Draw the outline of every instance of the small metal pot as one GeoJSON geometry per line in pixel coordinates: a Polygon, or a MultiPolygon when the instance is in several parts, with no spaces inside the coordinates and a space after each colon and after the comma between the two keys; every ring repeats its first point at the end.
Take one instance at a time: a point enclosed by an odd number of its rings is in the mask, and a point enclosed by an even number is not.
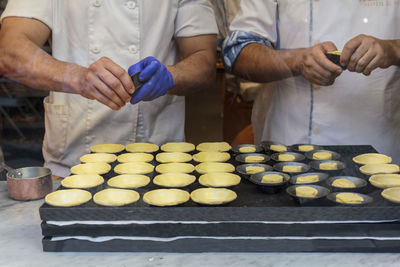
{"type": "Polygon", "coordinates": [[[42,198],[49,193],[52,192],[52,174],[50,169],[43,167],[23,167],[25,168],[13,169],[9,170],[6,175],[7,179],[8,192],[10,197],[16,200],[33,200],[42,198]]]}

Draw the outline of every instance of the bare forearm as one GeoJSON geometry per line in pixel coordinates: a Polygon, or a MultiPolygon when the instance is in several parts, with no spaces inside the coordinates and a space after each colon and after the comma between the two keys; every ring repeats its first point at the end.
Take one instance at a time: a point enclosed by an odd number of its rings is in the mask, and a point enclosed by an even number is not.
{"type": "Polygon", "coordinates": [[[72,93],[77,93],[72,85],[77,82],[77,76],[76,74],[81,72],[83,67],[77,65],[59,61],[52,57],[31,41],[22,37],[17,37],[13,38],[2,38],[0,41],[0,71],[4,76],[22,83],[36,89],[45,90],[51,90],[72,93]]]}
{"type": "Polygon", "coordinates": [[[386,42],[388,42],[390,47],[391,47],[391,51],[390,52],[392,60],[392,65],[399,66],[400,68],[400,40],[390,40],[386,42]]]}
{"type": "Polygon", "coordinates": [[[210,85],[214,81],[216,69],[215,68],[215,54],[211,56],[209,51],[198,51],[185,59],[181,61],[177,64],[172,66],[168,66],[168,69],[171,73],[173,77],[174,81],[174,87],[169,92],[170,94],[181,95],[186,95],[193,92],[210,85]]]}
{"type": "Polygon", "coordinates": [[[258,82],[270,82],[283,79],[300,74],[300,63],[301,55],[304,49],[282,50],[275,50],[260,44],[253,44],[246,45],[240,53],[233,67],[233,73],[247,80],[258,82]]]}

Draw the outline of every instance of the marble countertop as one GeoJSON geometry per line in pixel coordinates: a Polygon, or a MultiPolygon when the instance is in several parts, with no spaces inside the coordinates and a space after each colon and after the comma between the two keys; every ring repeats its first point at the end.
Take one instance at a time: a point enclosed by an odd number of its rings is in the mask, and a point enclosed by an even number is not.
{"type": "Polygon", "coordinates": [[[0,258],[0,266],[109,266],[236,266],[342,266],[400,266],[400,254],[390,253],[369,254],[365,253],[205,253],[191,254],[169,253],[66,253],[42,252],[41,236],[40,221],[38,209],[44,200],[23,202],[11,200],[8,196],[6,182],[0,180],[0,247],[2,252],[0,258]]]}

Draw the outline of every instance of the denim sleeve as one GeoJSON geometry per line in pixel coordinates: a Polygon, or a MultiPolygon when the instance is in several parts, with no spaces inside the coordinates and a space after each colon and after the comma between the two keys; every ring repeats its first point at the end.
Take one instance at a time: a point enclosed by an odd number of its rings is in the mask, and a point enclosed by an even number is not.
{"type": "Polygon", "coordinates": [[[233,31],[227,37],[224,42],[222,50],[224,67],[228,73],[232,73],[232,69],[235,62],[242,49],[247,45],[253,43],[258,43],[272,48],[272,44],[267,40],[263,38],[258,35],[254,34],[244,31],[233,31]]]}

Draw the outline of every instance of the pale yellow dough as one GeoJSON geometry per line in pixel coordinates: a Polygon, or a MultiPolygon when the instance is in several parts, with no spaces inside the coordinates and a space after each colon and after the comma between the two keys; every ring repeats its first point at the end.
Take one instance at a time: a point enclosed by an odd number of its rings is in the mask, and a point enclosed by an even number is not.
{"type": "Polygon", "coordinates": [[[244,153],[252,153],[256,152],[256,147],[250,146],[244,146],[239,148],[239,152],[244,153]]]}
{"type": "Polygon", "coordinates": [[[138,152],[139,153],[126,153],[122,154],[117,157],[118,162],[122,163],[135,162],[151,162],[154,158],[155,157],[151,154],[138,152]]]}
{"type": "Polygon", "coordinates": [[[282,171],[285,172],[300,172],[302,171],[302,167],[301,166],[291,165],[284,165],[282,171]]]}
{"type": "Polygon", "coordinates": [[[258,163],[263,161],[264,159],[265,158],[261,156],[257,156],[253,155],[251,156],[246,156],[245,158],[245,162],[248,163],[258,163]]]}
{"type": "Polygon", "coordinates": [[[138,188],[143,187],[149,184],[150,183],[150,179],[148,176],[139,174],[123,174],[121,175],[115,176],[112,178],[108,180],[107,184],[112,187],[129,189],[130,188],[138,188]]]}
{"type": "Polygon", "coordinates": [[[278,156],[278,160],[281,161],[293,161],[295,160],[295,156],[294,155],[286,154],[281,154],[278,156]]]}
{"type": "Polygon", "coordinates": [[[193,160],[197,162],[224,162],[230,159],[230,154],[226,152],[199,152],[193,156],[193,160]]]}
{"type": "Polygon", "coordinates": [[[314,150],[314,146],[312,145],[299,145],[298,148],[298,150],[304,152],[308,152],[314,150]]]}
{"type": "Polygon", "coordinates": [[[312,187],[308,186],[299,186],[297,187],[296,188],[296,196],[300,197],[315,198],[318,194],[318,190],[312,187]]]}
{"type": "Polygon", "coordinates": [[[235,167],[231,164],[227,163],[213,162],[206,162],[196,165],[195,169],[198,173],[203,174],[211,172],[233,172],[235,171],[235,167]]]}
{"type": "Polygon", "coordinates": [[[392,202],[399,203],[400,203],[400,187],[393,187],[385,189],[381,192],[382,197],[383,197],[388,200],[392,202]]]}
{"type": "Polygon", "coordinates": [[[161,163],[165,163],[182,162],[188,162],[192,160],[192,155],[186,153],[180,152],[161,152],[163,153],[158,153],[156,156],[156,160],[161,163]]]}
{"type": "Polygon", "coordinates": [[[256,166],[247,166],[246,169],[245,168],[247,174],[253,174],[265,171],[265,168],[264,167],[256,166]]]}
{"type": "Polygon", "coordinates": [[[392,158],[383,154],[375,153],[365,153],[367,154],[362,154],[357,156],[353,158],[353,160],[355,163],[364,165],[369,164],[387,164],[392,162],[392,158]]]}
{"type": "Polygon", "coordinates": [[[386,188],[395,187],[400,187],[400,174],[375,174],[377,175],[373,175],[369,178],[369,182],[376,187],[384,189],[386,188]]]}
{"type": "Polygon", "coordinates": [[[363,198],[357,194],[351,193],[340,193],[336,195],[336,201],[340,203],[355,204],[360,204],[363,202],[363,198]]]}
{"type": "Polygon", "coordinates": [[[97,144],[99,145],[94,145],[90,147],[90,151],[96,153],[118,153],[124,150],[125,148],[125,146],[121,144],[97,144]]]}
{"type": "Polygon", "coordinates": [[[80,161],[83,163],[93,163],[100,162],[111,163],[115,161],[116,161],[117,157],[116,155],[107,153],[93,153],[91,154],[87,154],[80,157],[80,161]]]}
{"type": "Polygon", "coordinates": [[[285,152],[287,151],[287,147],[282,145],[271,145],[270,148],[270,150],[278,152],[285,152]]]}
{"type": "Polygon", "coordinates": [[[337,162],[323,162],[319,164],[319,168],[322,170],[337,170],[338,168],[337,162]]]}
{"type": "Polygon", "coordinates": [[[111,169],[111,167],[108,163],[102,162],[98,162],[94,163],[89,163],[79,164],[74,166],[70,169],[72,174],[104,174],[108,173],[111,169]]]}
{"type": "Polygon", "coordinates": [[[80,175],[74,175],[66,177],[61,181],[61,185],[64,187],[69,188],[81,188],[79,189],[95,187],[104,183],[104,179],[100,175],[94,174],[82,174],[80,175]]]}
{"type": "Polygon", "coordinates": [[[68,207],[80,205],[85,203],[89,201],[92,197],[91,193],[87,191],[79,189],[67,189],[63,190],[58,190],[47,195],[46,194],[45,201],[46,203],[53,206],[66,207],[68,207]]]}
{"type": "Polygon", "coordinates": [[[194,175],[192,175],[185,173],[176,173],[170,172],[172,173],[166,173],[158,175],[153,179],[153,183],[160,186],[174,188],[187,186],[195,182],[196,178],[194,175]]]}
{"type": "Polygon", "coordinates": [[[195,146],[193,144],[185,142],[169,142],[171,143],[167,143],[161,146],[161,150],[165,152],[181,152],[186,153],[195,150],[195,146]]]}
{"type": "Polygon", "coordinates": [[[159,149],[158,145],[150,143],[131,143],[133,144],[128,144],[126,147],[126,151],[133,153],[152,153],[158,151],[159,149]]]}
{"type": "Polygon", "coordinates": [[[148,163],[142,162],[131,162],[127,163],[123,163],[119,164],[114,168],[114,172],[120,174],[146,174],[150,173],[154,170],[154,166],[148,163]]]}
{"type": "Polygon", "coordinates": [[[147,203],[148,204],[156,206],[173,206],[178,205],[184,203],[188,201],[190,197],[190,194],[186,191],[179,189],[156,189],[158,190],[153,190],[148,192],[143,195],[143,201],[147,203]]]}
{"type": "Polygon", "coordinates": [[[261,183],[282,183],[283,181],[283,176],[278,174],[267,174],[262,177],[261,183]]]}
{"type": "Polygon", "coordinates": [[[381,174],[398,173],[399,171],[399,166],[395,164],[368,164],[360,167],[360,171],[364,174],[371,175],[377,174],[381,174]]]}
{"type": "Polygon", "coordinates": [[[201,188],[193,191],[190,196],[193,201],[197,203],[208,205],[219,205],[231,202],[237,198],[237,194],[233,191],[225,188],[201,188]]]}
{"type": "Polygon", "coordinates": [[[319,177],[316,175],[309,175],[305,176],[301,176],[297,177],[296,182],[296,184],[301,184],[314,183],[319,181],[319,177]]]}
{"type": "Polygon", "coordinates": [[[204,186],[209,187],[227,187],[234,186],[239,184],[241,180],[240,176],[230,173],[208,173],[201,175],[199,178],[199,183],[204,186]]]}
{"type": "Polygon", "coordinates": [[[196,149],[199,151],[216,152],[225,152],[230,150],[231,148],[231,146],[226,142],[205,142],[199,144],[196,149]]]}
{"type": "Polygon", "coordinates": [[[318,160],[331,160],[332,158],[332,154],[328,152],[315,152],[317,153],[313,153],[313,159],[318,160]]]}
{"type": "Polygon", "coordinates": [[[345,188],[356,188],[356,187],[355,183],[349,180],[344,178],[339,178],[341,179],[336,179],[332,184],[332,186],[336,187],[345,188]]]}
{"type": "Polygon", "coordinates": [[[140,196],[136,191],[124,189],[119,189],[111,188],[109,189],[105,189],[95,194],[93,198],[94,202],[97,204],[105,206],[122,206],[130,204],[135,202],[139,200],[140,196]]]}
{"type": "Polygon", "coordinates": [[[194,167],[192,164],[186,163],[164,163],[166,164],[161,164],[156,167],[156,171],[159,173],[171,173],[169,172],[178,173],[190,173],[194,171],[194,167]]]}

